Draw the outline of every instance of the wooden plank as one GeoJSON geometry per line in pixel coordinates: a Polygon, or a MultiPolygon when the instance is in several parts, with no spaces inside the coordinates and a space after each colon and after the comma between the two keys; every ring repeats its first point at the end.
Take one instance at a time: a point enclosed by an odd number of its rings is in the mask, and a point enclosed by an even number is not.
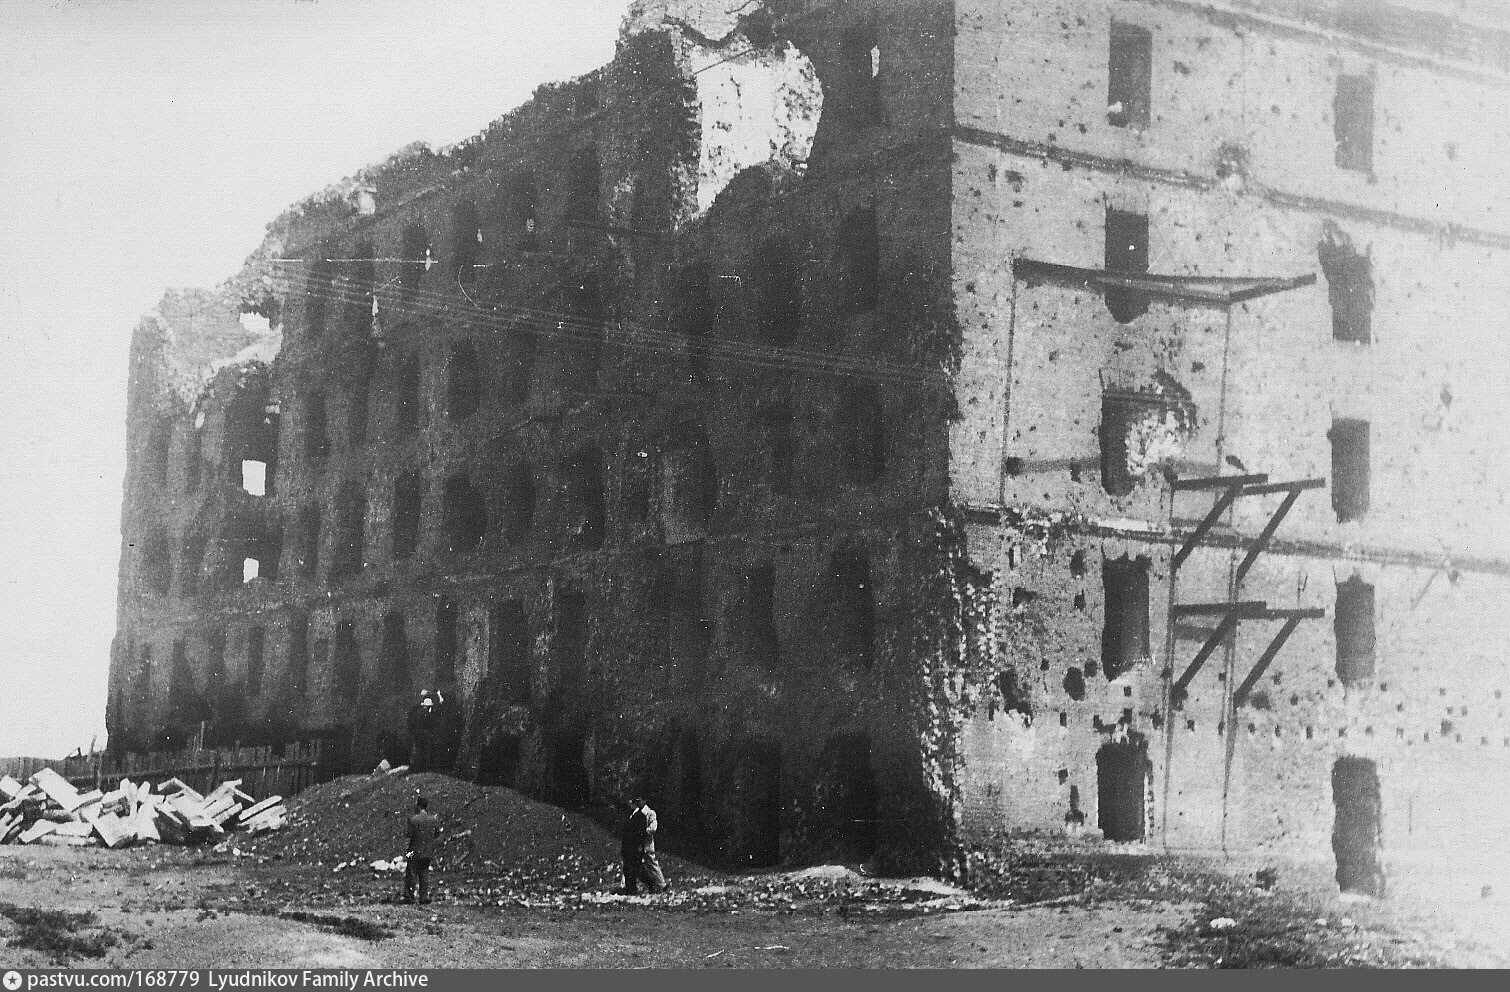
{"type": "Polygon", "coordinates": [[[95,819],[92,827],[106,847],[112,849],[123,846],[131,841],[132,834],[129,821],[115,814],[105,814],[95,819]]]}
{"type": "Polygon", "coordinates": [[[77,790],[55,771],[49,768],[42,768],[31,777],[30,782],[66,811],[71,811],[78,807],[83,800],[77,790]]]}
{"type": "Polygon", "coordinates": [[[8,774],[0,776],[0,795],[3,795],[6,800],[13,800],[19,795],[23,787],[21,783],[8,774]]]}
{"type": "Polygon", "coordinates": [[[21,832],[19,839],[22,844],[31,843],[39,838],[56,830],[59,826],[56,822],[48,820],[38,820],[21,832]]]}
{"type": "Polygon", "coordinates": [[[275,795],[247,807],[241,817],[242,821],[247,821],[274,807],[282,804],[283,800],[281,796],[275,795]]]}
{"type": "Polygon", "coordinates": [[[70,821],[65,823],[58,824],[54,832],[60,835],[67,836],[88,837],[93,831],[93,824],[79,821],[70,821]]]}

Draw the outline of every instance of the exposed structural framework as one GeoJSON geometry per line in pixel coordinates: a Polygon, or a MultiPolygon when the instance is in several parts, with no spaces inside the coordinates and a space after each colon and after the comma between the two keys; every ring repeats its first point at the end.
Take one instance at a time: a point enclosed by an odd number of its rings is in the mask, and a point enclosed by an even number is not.
{"type": "Polygon", "coordinates": [[[358,767],[409,757],[409,709],[427,687],[446,699],[426,753],[445,768],[572,805],[645,792],[672,847],[736,866],[849,856],[896,868],[954,863],[960,850],[1024,833],[1070,845],[1128,844],[1301,864],[1359,892],[1414,885],[1507,891],[1505,779],[1510,470],[1498,453],[1510,424],[1489,370],[1510,366],[1499,317],[1510,305],[1510,211],[1497,176],[1510,136],[1483,123],[1510,89],[1510,25],[1493,6],[1465,2],[1450,19],[1414,5],[1166,0],[641,2],[630,11],[612,64],[548,88],[468,142],[439,152],[415,145],[284,212],[242,271],[214,292],[171,292],[134,338],[119,618],[108,711],[114,749],[322,740],[358,767]]]}

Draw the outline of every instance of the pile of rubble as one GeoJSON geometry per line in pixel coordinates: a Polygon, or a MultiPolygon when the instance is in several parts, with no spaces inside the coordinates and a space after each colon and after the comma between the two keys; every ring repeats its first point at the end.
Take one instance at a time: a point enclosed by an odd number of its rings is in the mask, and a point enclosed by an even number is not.
{"type": "Polygon", "coordinates": [[[226,781],[204,796],[178,779],[170,779],[153,788],[148,784],[122,779],[118,788],[106,793],[96,789],[81,793],[53,769],[42,769],[24,785],[9,776],[0,776],[0,844],[13,843],[118,848],[144,842],[191,844],[209,840],[234,829],[254,834],[281,828],[286,821],[286,811],[280,795],[258,800],[240,790],[241,780],[226,781]]]}

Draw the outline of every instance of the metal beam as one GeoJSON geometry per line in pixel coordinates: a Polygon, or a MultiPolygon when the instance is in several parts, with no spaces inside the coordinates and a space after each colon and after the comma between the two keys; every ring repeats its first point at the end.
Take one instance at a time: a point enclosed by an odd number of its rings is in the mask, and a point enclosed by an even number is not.
{"type": "Polygon", "coordinates": [[[1175,683],[1172,692],[1173,700],[1178,701],[1182,699],[1188,685],[1220,643],[1226,639],[1236,627],[1241,618],[1234,612],[1227,615],[1212,633],[1185,671],[1175,683]]]}
{"type": "Polygon", "coordinates": [[[1240,588],[1245,576],[1258,557],[1266,550],[1273,536],[1284,519],[1295,504],[1301,494],[1301,489],[1293,488],[1288,493],[1281,504],[1277,507],[1237,568],[1235,575],[1236,588],[1240,588]]]}
{"type": "Polygon", "coordinates": [[[1241,484],[1235,484],[1226,488],[1215,502],[1206,516],[1188,536],[1173,558],[1171,564],[1172,570],[1177,570],[1200,542],[1210,531],[1220,517],[1225,512],[1240,493],[1242,488],[1241,484]]]}
{"type": "Polygon", "coordinates": [[[1310,479],[1270,483],[1246,487],[1242,495],[1246,496],[1263,495],[1294,490],[1303,491],[1326,487],[1326,480],[1322,478],[1312,478],[1310,479]]]}
{"type": "Polygon", "coordinates": [[[1250,691],[1269,666],[1278,652],[1301,622],[1303,617],[1294,616],[1289,618],[1272,640],[1270,644],[1233,696],[1232,703],[1234,711],[1244,705],[1250,691]]]}
{"type": "Polygon", "coordinates": [[[1211,615],[1236,613],[1243,618],[1260,618],[1268,609],[1267,602],[1261,601],[1252,601],[1175,604],[1171,609],[1173,616],[1211,615]]]}
{"type": "Polygon", "coordinates": [[[1172,484],[1173,491],[1185,491],[1219,489],[1235,486],[1255,486],[1267,482],[1269,476],[1264,473],[1254,474],[1204,477],[1189,479],[1177,479],[1172,484]]]}

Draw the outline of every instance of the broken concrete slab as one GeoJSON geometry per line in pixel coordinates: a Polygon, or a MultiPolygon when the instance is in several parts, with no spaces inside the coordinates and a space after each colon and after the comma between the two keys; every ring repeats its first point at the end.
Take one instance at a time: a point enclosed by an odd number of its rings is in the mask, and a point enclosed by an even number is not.
{"type": "Polygon", "coordinates": [[[43,792],[49,799],[69,813],[83,803],[83,798],[71,784],[54,770],[43,768],[32,776],[29,782],[43,792]]]}
{"type": "Polygon", "coordinates": [[[18,839],[21,844],[31,843],[57,829],[59,825],[57,822],[43,819],[39,819],[22,831],[18,839]]]}

